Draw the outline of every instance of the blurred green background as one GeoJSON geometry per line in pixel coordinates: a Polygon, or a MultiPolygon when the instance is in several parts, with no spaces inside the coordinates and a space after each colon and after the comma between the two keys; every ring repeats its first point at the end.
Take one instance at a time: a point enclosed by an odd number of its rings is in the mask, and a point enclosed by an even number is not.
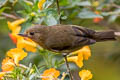
{"type": "MultiPolygon", "coordinates": [[[[81,2],[85,1],[83,0],[60,0],[60,4],[61,12],[63,12],[61,19],[62,18],[62,24],[72,24],[86,27],[91,29],[98,30],[107,30],[112,29],[118,31],[119,31],[120,27],[120,7],[120,1],[118,0],[98,0],[99,6],[90,6],[90,8],[88,3],[84,4],[84,6],[80,4],[76,4],[81,2]],[[96,23],[92,20],[96,17],[90,18],[81,18],[80,13],[83,9],[88,9],[92,11],[90,12],[99,11],[101,12],[101,14],[106,12],[106,14],[107,16],[102,15],[104,18],[100,22],[96,23]],[[116,12],[114,11],[119,11],[117,14],[110,14],[109,16],[109,12],[116,12]],[[117,6],[110,5],[114,3],[117,6]]],[[[118,40],[119,41],[114,41],[100,42],[90,46],[92,53],[92,55],[88,61],[84,61],[84,66],[83,68],[91,70],[91,71],[93,74],[93,79],[91,80],[120,80],[120,59],[120,41],[118,40]]],[[[1,18],[5,16],[1,15],[0,16],[0,63],[5,56],[7,51],[10,49],[15,47],[15,45],[9,37],[8,34],[10,32],[8,28],[7,21],[9,20],[13,21],[15,19],[5,18],[1,18]]],[[[27,65],[31,62],[34,64],[38,65],[41,60],[39,56],[41,55],[36,53],[35,53],[31,53],[20,63],[27,65]]],[[[11,2],[5,3],[7,4],[3,6],[12,6],[11,9],[10,9],[3,11],[10,14],[15,13],[16,13],[18,9],[20,9],[23,7],[19,7],[19,2],[15,4],[13,8],[12,3],[12,0],[11,1],[11,2]]],[[[86,0],[87,1],[91,3],[90,5],[94,5],[93,4],[96,0],[86,0]]],[[[52,1],[52,0],[48,0],[51,1],[52,1]]],[[[54,1],[55,3],[55,0],[53,0],[54,1]]],[[[31,1],[33,0],[29,0],[31,1]]],[[[55,6],[54,4],[53,6],[55,6]]],[[[1,67],[1,63],[0,65],[1,67]]]]}

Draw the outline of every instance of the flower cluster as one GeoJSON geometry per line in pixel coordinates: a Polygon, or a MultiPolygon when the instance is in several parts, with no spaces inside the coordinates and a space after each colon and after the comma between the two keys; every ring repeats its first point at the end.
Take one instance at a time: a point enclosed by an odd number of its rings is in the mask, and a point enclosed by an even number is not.
{"type": "MultiPolygon", "coordinates": [[[[75,62],[78,67],[80,67],[80,68],[83,67],[83,60],[88,60],[88,58],[91,56],[91,50],[90,50],[89,46],[84,46],[83,48],[80,49],[81,49],[72,53],[72,55],[76,55],[77,54],[77,56],[71,56],[67,58],[69,62],[75,62]]],[[[79,72],[79,74],[82,80],[88,80],[92,78],[92,74],[90,73],[90,71],[87,70],[83,70],[79,72]],[[91,77],[90,78],[87,78],[90,75],[91,77]],[[83,74],[84,76],[82,76],[83,74]],[[88,75],[88,74],[90,74],[88,75]],[[89,73],[88,73],[89,72],[89,73]]]]}
{"type": "Polygon", "coordinates": [[[27,51],[35,52],[36,50],[37,44],[31,40],[30,40],[26,38],[26,39],[18,35],[20,32],[21,28],[20,24],[21,24],[27,20],[24,19],[20,19],[12,22],[8,21],[8,26],[11,31],[11,33],[9,33],[9,35],[13,42],[14,43],[16,44],[16,48],[11,49],[6,53],[6,57],[7,58],[3,59],[2,64],[2,68],[1,66],[2,72],[0,74],[1,74],[0,77],[2,77],[5,73],[9,71],[13,71],[15,66],[19,66],[19,61],[24,59],[27,55],[27,52],[24,51],[24,49],[27,51]]]}

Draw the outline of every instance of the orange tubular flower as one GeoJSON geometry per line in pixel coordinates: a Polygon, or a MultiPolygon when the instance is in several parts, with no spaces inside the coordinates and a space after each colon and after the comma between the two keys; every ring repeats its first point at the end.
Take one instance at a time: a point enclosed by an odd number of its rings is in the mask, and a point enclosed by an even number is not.
{"type": "Polygon", "coordinates": [[[38,4],[38,7],[41,11],[43,8],[43,4],[47,1],[45,0],[40,0],[38,4]]]}
{"type": "Polygon", "coordinates": [[[26,21],[25,19],[20,19],[13,22],[9,22],[8,20],[8,25],[9,29],[13,32],[12,33],[18,34],[20,29],[22,28],[19,26],[19,25],[26,21]]]}
{"type": "MultiPolygon", "coordinates": [[[[95,23],[100,23],[98,22],[102,21],[103,18],[101,18],[97,17],[93,19],[94,24],[95,23]]],[[[100,12],[96,11],[95,10],[95,14],[100,14],[100,12]]]]}
{"type": "Polygon", "coordinates": [[[91,55],[91,51],[89,47],[90,46],[85,46],[85,48],[84,46],[78,54],[82,54],[81,53],[83,54],[83,58],[86,60],[88,60],[88,59],[91,55]]]}
{"type": "Polygon", "coordinates": [[[32,39],[20,37],[18,40],[17,44],[17,48],[21,48],[19,49],[25,48],[27,51],[36,52],[36,50],[37,44],[31,40],[32,39]]]}
{"type": "Polygon", "coordinates": [[[17,42],[17,40],[15,36],[9,33],[9,36],[15,45],[17,42]]]}
{"type": "Polygon", "coordinates": [[[56,79],[60,74],[61,73],[57,70],[53,68],[51,68],[49,69],[44,71],[42,76],[43,76],[42,80],[56,80],[56,79]]]}
{"type": "Polygon", "coordinates": [[[12,39],[14,43],[17,43],[17,48],[21,48],[20,49],[24,48],[28,51],[35,52],[36,50],[36,45],[37,47],[36,43],[29,39],[26,39],[18,35],[16,35],[20,32],[21,28],[19,25],[26,21],[25,19],[20,19],[13,22],[9,22],[8,20],[8,26],[9,28],[12,32],[13,33],[9,34],[10,38],[12,39]]]}
{"type": "Polygon", "coordinates": [[[99,18],[97,17],[93,19],[94,24],[95,23],[99,23],[102,19],[103,18],[99,18]]]}
{"type": "Polygon", "coordinates": [[[7,24],[8,22],[8,27],[12,32],[13,33],[9,34],[10,38],[14,41],[12,42],[15,43],[17,42],[17,38],[16,38],[18,33],[20,32],[21,28],[19,25],[26,21],[25,19],[20,19],[13,22],[9,22],[8,20],[7,24]]]}
{"type": "Polygon", "coordinates": [[[1,67],[3,72],[8,71],[12,71],[14,68],[14,64],[15,66],[13,59],[10,59],[9,57],[5,57],[7,58],[3,59],[2,63],[2,67],[1,67]]]}
{"type": "Polygon", "coordinates": [[[92,79],[92,75],[90,71],[88,70],[83,70],[79,72],[79,76],[81,77],[81,80],[88,80],[92,79]]]}
{"type": "Polygon", "coordinates": [[[12,49],[7,52],[7,56],[12,57],[10,58],[14,59],[15,64],[18,65],[19,61],[22,60],[24,60],[22,59],[28,55],[26,54],[28,53],[24,52],[24,50],[17,48],[13,48],[15,49],[12,49]]]}
{"type": "Polygon", "coordinates": [[[71,56],[73,57],[69,57],[66,59],[70,62],[74,62],[78,65],[77,66],[81,68],[83,65],[83,57],[79,58],[78,56],[71,56]]]}
{"type": "Polygon", "coordinates": [[[91,51],[89,47],[90,46],[85,46],[79,50],[72,53],[73,54],[79,54],[77,55],[83,54],[83,58],[86,60],[88,60],[88,59],[91,55],[91,51]]]}
{"type": "Polygon", "coordinates": [[[83,65],[83,60],[89,60],[87,59],[91,56],[91,52],[89,46],[86,46],[81,49],[72,53],[74,55],[74,54],[78,54],[78,56],[74,56],[70,57],[66,58],[69,60],[67,61],[74,62],[78,65],[79,68],[80,66],[80,69],[83,65]]]}

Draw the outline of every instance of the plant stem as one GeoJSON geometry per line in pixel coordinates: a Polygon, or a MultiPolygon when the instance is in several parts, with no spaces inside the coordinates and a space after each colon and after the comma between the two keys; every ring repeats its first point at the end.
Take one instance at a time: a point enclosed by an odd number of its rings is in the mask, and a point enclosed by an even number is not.
{"type": "MultiPolygon", "coordinates": [[[[57,11],[59,16],[60,17],[60,10],[59,2],[60,1],[56,0],[57,7],[57,11]]],[[[59,24],[61,24],[61,18],[60,18],[59,19],[59,24]]]]}

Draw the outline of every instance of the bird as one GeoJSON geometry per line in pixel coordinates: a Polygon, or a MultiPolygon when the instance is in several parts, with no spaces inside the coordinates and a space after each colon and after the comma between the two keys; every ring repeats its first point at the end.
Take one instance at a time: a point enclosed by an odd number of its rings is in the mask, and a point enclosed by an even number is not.
{"type": "MultiPolygon", "coordinates": [[[[115,41],[117,36],[120,36],[120,33],[118,32],[113,31],[115,30],[101,31],[97,31],[90,29],[80,26],[74,25],[55,25],[51,26],[39,25],[35,25],[31,27],[24,32],[25,33],[19,34],[20,36],[27,37],[31,39],[45,49],[55,52],[59,53],[63,53],[62,54],[65,58],[66,63],[68,70],[71,76],[70,68],[69,70],[69,65],[68,65],[66,56],[72,52],[73,52],[82,48],[83,46],[95,44],[96,42],[111,41],[115,41]]],[[[72,77],[71,80],[73,80],[72,77]]]]}
{"type": "Polygon", "coordinates": [[[114,40],[112,41],[116,40],[116,36],[118,35],[115,35],[115,31],[111,30],[107,31],[95,31],[84,27],[73,25],[60,25],[48,26],[40,25],[36,25],[26,30],[24,34],[18,34],[21,36],[27,37],[31,39],[37,43],[42,47],[48,50],[55,52],[64,53],[68,54],[81,48],[84,46],[94,44],[97,42],[107,41],[114,40]]]}

